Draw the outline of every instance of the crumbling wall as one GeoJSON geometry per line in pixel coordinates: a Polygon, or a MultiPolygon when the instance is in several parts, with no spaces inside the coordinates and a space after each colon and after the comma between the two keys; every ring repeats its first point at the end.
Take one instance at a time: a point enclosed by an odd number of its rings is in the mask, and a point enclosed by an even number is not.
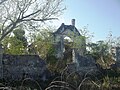
{"type": "Polygon", "coordinates": [[[116,47],[116,58],[117,60],[116,61],[120,63],[120,47],[116,47]]]}
{"type": "Polygon", "coordinates": [[[120,47],[116,47],[116,60],[117,68],[118,66],[120,70],[120,47]]]}
{"type": "Polygon", "coordinates": [[[45,79],[45,73],[47,69],[46,66],[45,61],[40,58],[39,56],[35,55],[10,55],[4,54],[3,57],[3,78],[6,80],[21,80],[25,78],[30,78],[39,80],[37,79],[45,79]]]}
{"type": "Polygon", "coordinates": [[[66,74],[68,74],[76,72],[81,76],[88,75],[95,75],[95,77],[98,73],[99,75],[99,69],[96,64],[95,60],[90,56],[80,56],[79,54],[78,58],[78,62],[76,63],[74,63],[68,64],[66,72],[68,73],[66,74]]]}

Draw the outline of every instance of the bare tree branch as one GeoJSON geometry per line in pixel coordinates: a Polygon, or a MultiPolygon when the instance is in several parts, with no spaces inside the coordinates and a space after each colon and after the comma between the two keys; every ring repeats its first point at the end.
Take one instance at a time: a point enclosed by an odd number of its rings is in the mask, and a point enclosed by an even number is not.
{"type": "Polygon", "coordinates": [[[37,21],[39,25],[40,22],[44,22],[46,21],[58,19],[58,15],[64,10],[61,5],[63,0],[1,0],[0,3],[1,4],[3,5],[0,5],[0,24],[2,27],[0,32],[2,32],[2,34],[0,36],[0,42],[10,33],[16,28],[16,26],[24,23],[25,24],[37,24],[37,21]],[[4,2],[6,3],[3,3],[4,2]]]}
{"type": "Polygon", "coordinates": [[[0,0],[0,6],[2,4],[6,1],[8,0],[0,0]]]}
{"type": "Polygon", "coordinates": [[[31,20],[35,21],[39,21],[43,22],[49,20],[57,20],[59,18],[52,18],[40,19],[36,19],[32,18],[34,19],[24,19],[21,21],[31,21],[31,20]]]}

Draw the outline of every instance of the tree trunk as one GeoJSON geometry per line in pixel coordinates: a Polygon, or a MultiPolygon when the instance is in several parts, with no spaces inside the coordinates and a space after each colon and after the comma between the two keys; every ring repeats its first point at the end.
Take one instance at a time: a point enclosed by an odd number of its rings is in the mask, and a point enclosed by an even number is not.
{"type": "Polygon", "coordinates": [[[0,79],[4,78],[3,77],[3,65],[2,61],[3,55],[3,51],[2,44],[0,44],[0,79]]]}

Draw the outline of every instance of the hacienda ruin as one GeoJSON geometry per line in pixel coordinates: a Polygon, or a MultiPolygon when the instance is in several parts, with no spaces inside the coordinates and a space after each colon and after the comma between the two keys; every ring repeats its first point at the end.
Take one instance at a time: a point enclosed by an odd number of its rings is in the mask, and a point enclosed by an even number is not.
{"type": "MultiPolygon", "coordinates": [[[[88,72],[95,73],[100,70],[99,69],[95,61],[91,56],[87,56],[85,55],[86,49],[86,42],[85,38],[81,35],[75,26],[75,19],[72,19],[72,24],[70,25],[65,25],[63,22],[61,25],[53,34],[54,39],[55,57],[59,60],[57,61],[62,61],[66,56],[67,54],[65,53],[69,52],[69,56],[65,59],[68,60],[67,67],[69,67],[65,70],[68,70],[69,73],[75,71],[79,72],[77,73],[82,73],[84,74],[88,72]],[[72,48],[65,46],[67,45],[65,44],[70,45],[72,44],[73,46],[72,48]]],[[[8,55],[3,53],[4,51],[1,45],[0,50],[0,79],[15,80],[20,80],[26,78],[40,79],[45,80],[51,75],[46,66],[46,65],[45,61],[41,59],[38,55],[8,55]]],[[[120,67],[120,48],[116,47],[111,49],[112,50],[111,52],[116,63],[112,66],[118,65],[115,67],[120,67]]]]}

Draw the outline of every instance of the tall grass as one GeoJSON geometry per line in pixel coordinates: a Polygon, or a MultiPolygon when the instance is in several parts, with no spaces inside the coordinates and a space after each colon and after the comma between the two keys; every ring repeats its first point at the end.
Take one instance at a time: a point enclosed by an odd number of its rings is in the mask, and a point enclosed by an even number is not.
{"type": "MultiPolygon", "coordinates": [[[[61,72],[60,76],[56,76],[48,85],[45,89],[43,89],[39,82],[38,82],[35,80],[30,78],[26,78],[23,80],[22,81],[20,85],[18,86],[20,87],[12,87],[5,85],[1,83],[0,84],[0,90],[113,90],[113,88],[114,87],[118,88],[116,87],[119,87],[120,89],[120,77],[117,78],[117,77],[110,78],[109,76],[104,76],[104,74],[99,74],[103,76],[103,78],[99,79],[98,77],[91,73],[93,71],[89,71],[83,75],[82,74],[80,71],[75,71],[68,73],[66,73],[66,70],[69,68],[67,67],[61,72]],[[34,84],[35,84],[36,87],[26,86],[26,81],[27,83],[32,82],[34,84]],[[113,86],[113,81],[114,82],[116,82],[118,86],[113,86]],[[28,81],[30,82],[27,82],[28,81]]],[[[100,73],[102,73],[101,71],[100,73]]],[[[45,82],[44,84],[46,84],[45,82]]],[[[114,89],[115,90],[117,89],[114,89]]]]}

